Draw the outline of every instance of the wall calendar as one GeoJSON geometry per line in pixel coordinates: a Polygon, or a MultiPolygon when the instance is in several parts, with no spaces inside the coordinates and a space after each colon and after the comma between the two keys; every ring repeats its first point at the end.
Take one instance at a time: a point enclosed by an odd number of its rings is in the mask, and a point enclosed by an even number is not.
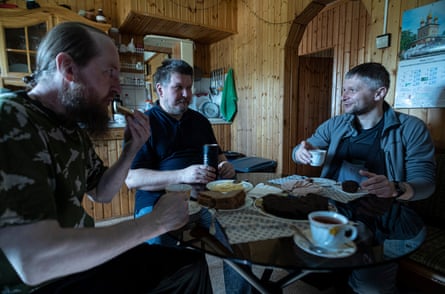
{"type": "Polygon", "coordinates": [[[431,4],[414,9],[405,11],[402,20],[402,30],[397,77],[395,100],[394,108],[430,108],[445,107],[445,1],[439,1],[431,4]]]}

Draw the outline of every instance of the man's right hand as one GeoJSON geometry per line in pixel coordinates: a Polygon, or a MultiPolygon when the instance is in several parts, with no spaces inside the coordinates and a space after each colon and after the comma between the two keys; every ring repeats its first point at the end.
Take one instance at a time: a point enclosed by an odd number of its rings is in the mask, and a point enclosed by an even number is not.
{"type": "Polygon", "coordinates": [[[206,165],[200,164],[202,165],[192,165],[182,170],[181,171],[181,182],[184,183],[194,184],[197,183],[205,184],[216,179],[215,169],[211,167],[206,165]]]}
{"type": "Polygon", "coordinates": [[[315,148],[310,144],[307,142],[303,140],[300,144],[299,147],[295,153],[294,156],[298,163],[303,164],[310,164],[311,162],[311,155],[309,152],[309,150],[311,150],[315,148]]]}

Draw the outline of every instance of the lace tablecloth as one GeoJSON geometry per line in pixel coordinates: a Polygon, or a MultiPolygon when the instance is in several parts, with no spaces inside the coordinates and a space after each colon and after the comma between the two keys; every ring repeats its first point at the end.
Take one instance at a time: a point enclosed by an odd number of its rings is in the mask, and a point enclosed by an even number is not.
{"type": "MultiPolygon", "coordinates": [[[[344,203],[354,200],[365,195],[367,193],[349,193],[343,192],[340,185],[333,186],[329,186],[323,185],[320,190],[317,194],[331,199],[337,201],[344,203]]],[[[289,181],[304,179],[308,177],[297,175],[291,175],[291,176],[269,180],[269,183],[275,184],[277,185],[281,185],[289,181]]]]}
{"type": "Polygon", "coordinates": [[[283,220],[270,216],[265,215],[253,206],[242,210],[232,211],[217,211],[217,219],[224,229],[230,244],[235,244],[261,240],[273,239],[281,237],[292,236],[294,233],[288,224],[293,224],[297,226],[301,229],[307,228],[308,224],[307,221],[287,220],[283,220]]]}
{"type": "MultiPolygon", "coordinates": [[[[305,220],[291,220],[275,217],[264,213],[253,205],[253,206],[240,210],[230,211],[218,211],[216,216],[223,228],[224,228],[230,244],[234,244],[262,240],[273,239],[281,237],[292,236],[294,233],[288,224],[293,224],[297,226],[301,229],[306,229],[309,223],[305,220]]],[[[327,186],[323,186],[319,195],[345,203],[356,198],[335,188],[327,186]]],[[[258,198],[263,196],[268,193],[279,193],[271,189],[276,187],[269,187],[261,182],[253,190],[258,192],[250,195],[253,198],[258,198]]],[[[307,177],[297,175],[293,175],[288,177],[269,180],[269,183],[280,185],[287,181],[303,179],[307,177]]]]}

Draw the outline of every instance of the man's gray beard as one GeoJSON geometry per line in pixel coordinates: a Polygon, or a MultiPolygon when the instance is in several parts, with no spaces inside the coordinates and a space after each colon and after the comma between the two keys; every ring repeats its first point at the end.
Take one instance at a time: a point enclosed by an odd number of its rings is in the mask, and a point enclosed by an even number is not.
{"type": "Polygon", "coordinates": [[[94,135],[103,135],[108,129],[109,118],[107,109],[98,101],[96,93],[91,93],[91,99],[88,99],[87,95],[87,91],[84,86],[80,84],[76,84],[73,88],[69,88],[59,94],[59,98],[66,111],[66,119],[73,122],[82,123],[89,132],[94,135]]]}

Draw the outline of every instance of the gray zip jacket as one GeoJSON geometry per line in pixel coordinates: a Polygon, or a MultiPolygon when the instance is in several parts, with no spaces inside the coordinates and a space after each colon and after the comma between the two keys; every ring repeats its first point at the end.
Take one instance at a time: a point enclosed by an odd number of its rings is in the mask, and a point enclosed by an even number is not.
{"type": "MultiPolygon", "coordinates": [[[[414,196],[410,200],[419,200],[427,198],[435,191],[435,172],[434,145],[429,132],[424,122],[417,117],[394,111],[387,102],[384,102],[384,125],[380,145],[385,155],[386,175],[390,181],[408,182],[414,188],[414,196]]],[[[328,150],[326,160],[321,173],[321,177],[325,177],[330,169],[331,162],[342,138],[344,138],[357,135],[357,131],[353,126],[354,115],[350,114],[343,114],[332,118],[326,121],[319,126],[311,137],[306,140],[310,144],[319,148],[328,150]]],[[[299,163],[294,157],[299,145],[293,148],[292,157],[294,162],[299,163]]]]}

